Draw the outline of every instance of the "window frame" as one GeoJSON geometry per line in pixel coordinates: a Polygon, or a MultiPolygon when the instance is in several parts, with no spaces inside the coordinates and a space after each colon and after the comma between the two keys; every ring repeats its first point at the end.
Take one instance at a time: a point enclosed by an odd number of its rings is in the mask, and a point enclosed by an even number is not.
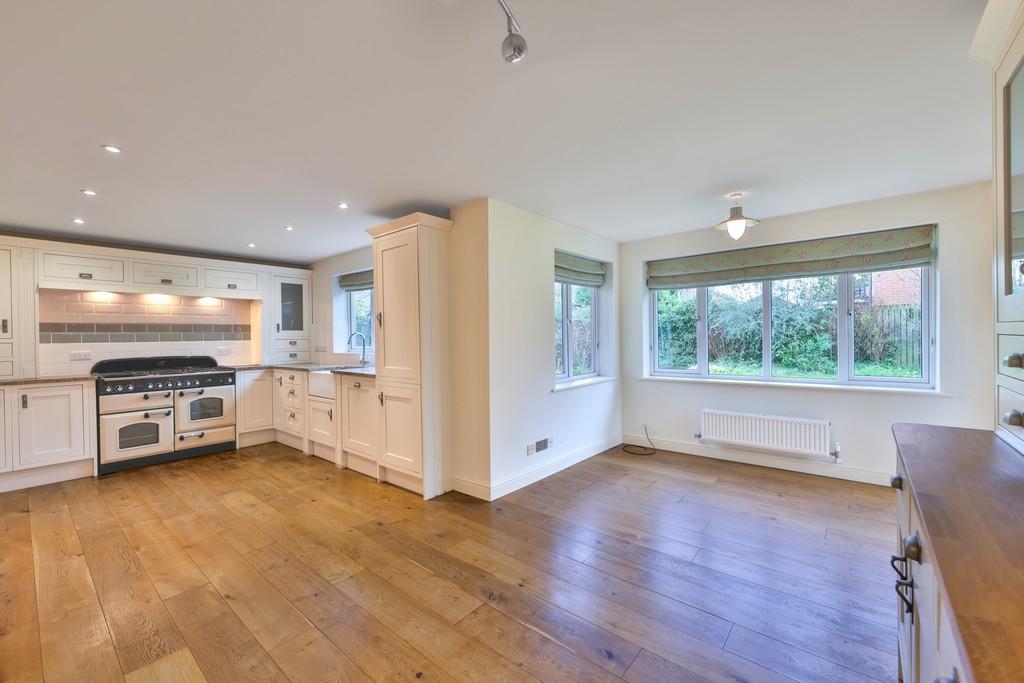
{"type": "Polygon", "coordinates": [[[836,379],[779,377],[772,376],[772,320],[771,283],[816,275],[781,277],[758,281],[762,288],[762,350],[763,366],[761,375],[740,375],[710,374],[708,347],[708,286],[685,288],[697,290],[697,368],[690,370],[658,367],[659,335],[657,289],[648,289],[648,307],[650,338],[648,372],[650,377],[687,378],[715,381],[823,385],[896,388],[930,390],[935,388],[936,306],[934,287],[935,267],[932,263],[905,268],[921,268],[922,352],[922,378],[914,378],[855,376],[854,371],[854,274],[905,269],[900,267],[857,270],[848,272],[822,273],[818,275],[835,275],[838,279],[837,326],[836,338],[837,374],[836,379]]]}
{"type": "Polygon", "coordinates": [[[598,335],[599,327],[598,322],[599,310],[598,299],[600,292],[600,287],[584,285],[575,285],[565,282],[554,281],[561,289],[562,314],[561,319],[562,351],[562,363],[565,371],[561,374],[555,373],[556,384],[568,383],[600,376],[599,359],[600,340],[598,335]],[[591,332],[593,341],[592,352],[592,372],[583,374],[574,374],[573,368],[570,339],[571,314],[570,293],[573,286],[580,287],[585,287],[592,290],[591,301],[591,332]]]}
{"type": "MultiPolygon", "coordinates": [[[[374,329],[372,325],[375,313],[376,300],[374,287],[367,287],[360,289],[346,289],[345,292],[349,338],[346,344],[348,348],[348,352],[362,352],[362,345],[354,345],[351,335],[357,332],[355,316],[355,307],[353,306],[352,295],[357,292],[370,292],[370,308],[371,330],[374,329]]],[[[372,351],[375,347],[376,335],[371,332],[370,338],[367,342],[366,347],[367,351],[372,351]]]]}

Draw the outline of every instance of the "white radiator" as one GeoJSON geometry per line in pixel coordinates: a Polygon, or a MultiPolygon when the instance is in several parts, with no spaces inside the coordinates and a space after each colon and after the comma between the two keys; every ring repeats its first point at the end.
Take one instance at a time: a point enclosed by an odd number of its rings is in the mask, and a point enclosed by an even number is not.
{"type": "Polygon", "coordinates": [[[831,446],[829,421],[703,409],[701,421],[701,433],[696,436],[702,442],[707,441],[753,449],[806,456],[825,457],[839,462],[839,448],[831,446]]]}

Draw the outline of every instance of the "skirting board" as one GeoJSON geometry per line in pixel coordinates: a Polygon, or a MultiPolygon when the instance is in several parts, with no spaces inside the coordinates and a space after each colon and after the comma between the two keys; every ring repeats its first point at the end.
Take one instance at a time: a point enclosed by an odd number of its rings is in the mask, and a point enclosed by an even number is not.
{"type": "MultiPolygon", "coordinates": [[[[651,437],[651,441],[660,450],[767,467],[877,485],[889,486],[890,472],[880,472],[847,466],[789,456],[774,455],[767,453],[722,447],[710,447],[694,442],[689,442],[651,437]]],[[[623,434],[623,441],[627,444],[649,446],[646,436],[637,434],[623,434]]]]}
{"type": "Polygon", "coordinates": [[[613,447],[617,446],[621,441],[617,438],[610,438],[576,450],[490,486],[482,482],[458,476],[454,477],[454,490],[482,500],[493,501],[552,475],[613,447]]]}

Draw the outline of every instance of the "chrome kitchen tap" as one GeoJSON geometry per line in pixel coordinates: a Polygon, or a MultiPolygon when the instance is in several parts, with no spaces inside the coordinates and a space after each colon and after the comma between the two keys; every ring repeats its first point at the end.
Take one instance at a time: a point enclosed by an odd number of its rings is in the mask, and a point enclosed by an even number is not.
{"type": "Polygon", "coordinates": [[[362,348],[361,353],[360,364],[363,368],[368,366],[368,361],[366,357],[366,338],[361,332],[353,332],[348,339],[347,345],[351,348],[353,337],[360,336],[362,348]]]}

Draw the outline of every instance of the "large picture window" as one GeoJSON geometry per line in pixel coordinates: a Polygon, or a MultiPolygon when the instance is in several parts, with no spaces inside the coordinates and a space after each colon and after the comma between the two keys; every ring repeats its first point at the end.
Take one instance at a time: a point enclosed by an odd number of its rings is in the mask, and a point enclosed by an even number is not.
{"type": "Polygon", "coordinates": [[[929,285],[930,266],[921,266],[736,283],[726,285],[652,290],[652,372],[656,375],[700,376],[798,382],[931,385],[931,313],[929,285]]]}

